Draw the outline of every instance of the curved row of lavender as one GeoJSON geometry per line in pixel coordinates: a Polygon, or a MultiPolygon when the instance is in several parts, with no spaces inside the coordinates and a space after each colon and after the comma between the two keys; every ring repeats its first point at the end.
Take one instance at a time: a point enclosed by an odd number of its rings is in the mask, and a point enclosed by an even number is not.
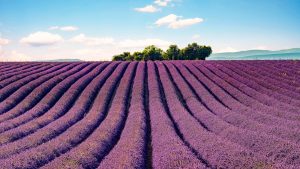
{"type": "Polygon", "coordinates": [[[205,168],[300,168],[300,61],[174,61],[150,62],[87,62],[65,63],[0,63],[0,168],[102,168],[205,168]]]}

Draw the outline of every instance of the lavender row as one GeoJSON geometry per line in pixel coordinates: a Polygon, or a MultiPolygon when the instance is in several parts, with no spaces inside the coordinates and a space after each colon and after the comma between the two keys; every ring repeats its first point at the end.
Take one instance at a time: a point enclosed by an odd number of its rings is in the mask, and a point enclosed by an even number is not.
{"type": "Polygon", "coordinates": [[[216,69],[220,70],[218,75],[225,79],[231,84],[242,91],[247,95],[252,98],[264,104],[265,105],[273,107],[279,110],[280,111],[285,111],[297,113],[298,109],[298,107],[297,106],[293,106],[287,103],[283,103],[276,99],[260,92],[259,93],[261,87],[258,85],[256,86],[257,90],[252,88],[245,84],[245,83],[249,81],[249,79],[241,78],[243,79],[238,79],[232,71],[228,71],[226,68],[222,67],[219,67],[216,69]]]}
{"type": "MultiPolygon", "coordinates": [[[[258,131],[267,133],[267,134],[276,136],[283,139],[296,143],[298,143],[300,139],[299,132],[297,129],[292,128],[292,129],[287,126],[283,126],[286,124],[286,120],[284,124],[278,123],[274,123],[274,126],[267,124],[262,123],[255,119],[266,119],[266,117],[257,112],[253,111],[242,104],[233,98],[221,88],[196,69],[190,64],[187,64],[187,67],[185,67],[181,64],[176,64],[179,68],[182,74],[189,82],[193,90],[200,99],[206,102],[208,107],[218,116],[228,123],[238,127],[254,131],[258,131]],[[218,99],[214,99],[211,95],[215,95],[218,99]],[[208,87],[210,91],[206,91],[208,87]],[[211,102],[207,102],[208,99],[211,102]]],[[[187,97],[186,95],[183,96],[187,97]]]]}
{"type": "Polygon", "coordinates": [[[144,99],[144,95],[145,87],[144,83],[148,83],[146,82],[145,75],[147,71],[145,67],[145,62],[140,62],[137,68],[135,78],[133,84],[133,88],[128,115],[126,122],[118,143],[114,147],[109,153],[101,162],[99,167],[104,169],[109,168],[146,168],[147,164],[147,138],[146,134],[147,130],[146,118],[146,109],[144,106],[144,99]]]}
{"type": "Polygon", "coordinates": [[[75,82],[79,79],[93,70],[98,64],[94,63],[96,64],[90,64],[88,65],[83,69],[77,73],[65,79],[51,90],[39,103],[29,110],[23,113],[18,112],[8,113],[1,115],[0,116],[1,121],[0,126],[0,133],[19,126],[41,116],[53,107],[60,99],[63,95],[67,95],[68,91],[75,82]]]}
{"type": "Polygon", "coordinates": [[[4,160],[0,160],[0,163],[9,168],[14,165],[17,165],[22,168],[33,168],[39,167],[58,156],[68,151],[87,138],[92,130],[93,131],[92,125],[94,125],[95,113],[102,113],[98,111],[90,111],[98,108],[95,99],[96,96],[101,98],[110,97],[106,95],[98,94],[98,91],[105,91],[109,96],[114,91],[108,90],[104,90],[108,87],[113,88],[115,82],[117,77],[121,78],[123,73],[122,73],[126,67],[127,63],[124,63],[117,67],[117,68],[109,78],[110,80],[106,81],[108,77],[105,79],[106,74],[110,74],[112,69],[114,69],[117,63],[111,63],[109,67],[91,81],[85,91],[83,91],[76,104],[68,111],[67,115],[53,122],[42,129],[41,130],[36,137],[31,137],[33,140],[30,142],[38,141],[39,143],[33,147],[23,152],[19,153],[4,160]],[[15,161],[22,161],[21,163],[15,164],[15,161]],[[40,139],[44,137],[48,138],[45,143],[45,139],[40,139]],[[39,144],[42,142],[44,144],[39,144]]]}
{"type": "MultiPolygon", "coordinates": [[[[286,119],[293,120],[297,119],[298,115],[293,113],[287,113],[279,110],[275,108],[270,105],[266,105],[262,103],[250,96],[244,93],[243,89],[238,86],[233,86],[232,84],[228,83],[228,79],[224,79],[227,83],[228,85],[224,86],[226,85],[223,86],[230,94],[239,100],[239,101],[247,106],[252,108],[253,110],[263,112],[267,114],[270,114],[277,117],[286,119]]],[[[214,73],[214,77],[215,76],[222,78],[224,74],[220,71],[213,65],[208,65],[207,68],[214,73]]],[[[204,69],[204,67],[198,66],[198,68],[203,69],[204,69]]]]}
{"type": "Polygon", "coordinates": [[[263,64],[248,64],[251,68],[256,67],[262,70],[267,71],[266,74],[266,75],[274,77],[281,81],[285,81],[287,83],[291,83],[291,81],[295,85],[297,84],[299,87],[299,76],[295,75],[297,74],[297,67],[288,64],[280,65],[275,65],[271,63],[267,64],[267,63],[263,64]]]}
{"type": "Polygon", "coordinates": [[[85,117],[85,121],[76,124],[72,130],[68,131],[69,133],[63,143],[72,141],[73,142],[78,142],[78,145],[46,165],[45,168],[63,168],[67,167],[76,168],[96,168],[101,160],[113,147],[121,133],[125,123],[128,110],[128,105],[130,101],[130,96],[132,88],[132,83],[134,78],[135,70],[137,63],[135,62],[131,62],[125,72],[115,72],[100,92],[96,100],[96,105],[92,107],[91,112],[85,117]],[[88,132],[85,139],[81,141],[77,138],[78,134],[78,131],[82,133],[84,132],[88,132]]]}
{"type": "Polygon", "coordinates": [[[290,75],[293,77],[291,78],[292,80],[295,79],[299,82],[299,79],[298,79],[300,75],[300,63],[299,61],[297,65],[297,62],[293,63],[295,64],[287,64],[289,65],[284,64],[280,64],[274,65],[279,69],[284,70],[288,72],[288,75],[290,75]]]}
{"type": "Polygon", "coordinates": [[[223,79],[215,75],[204,67],[197,68],[195,72],[200,71],[203,73],[203,76],[196,76],[200,79],[202,78],[200,77],[206,77],[211,80],[213,81],[213,83],[220,87],[222,90],[217,91],[219,92],[213,92],[221,95],[220,98],[226,97],[229,99],[222,99],[224,103],[230,107],[233,110],[242,114],[244,114],[249,118],[264,124],[269,125],[275,126],[277,125],[281,125],[285,127],[289,127],[299,129],[300,125],[298,122],[285,119],[286,118],[277,117],[270,114],[269,112],[260,110],[255,110],[251,107],[248,106],[244,104],[233,95],[231,94],[232,86],[223,79]]]}
{"type": "Polygon", "coordinates": [[[68,65],[55,65],[57,66],[49,67],[51,66],[43,67],[40,71],[40,68],[37,73],[30,74],[27,76],[18,80],[14,81],[10,83],[6,86],[5,87],[0,89],[0,94],[1,92],[0,98],[0,102],[1,102],[8,97],[21,88],[22,86],[27,85],[27,84],[39,79],[41,77],[47,77],[48,74],[53,73],[60,70],[62,68],[68,65]]]}
{"type": "Polygon", "coordinates": [[[30,93],[26,96],[24,98],[21,102],[17,103],[9,108],[11,109],[6,109],[6,112],[2,112],[4,113],[0,115],[0,123],[4,121],[4,119],[2,119],[2,116],[13,114],[21,114],[25,112],[35,106],[44,96],[50,92],[53,87],[54,87],[64,79],[76,73],[86,65],[84,64],[80,64],[68,70],[69,69],[62,69],[62,73],[54,75],[53,77],[41,84],[33,89],[31,93],[30,93]]]}
{"type": "Polygon", "coordinates": [[[53,68],[53,66],[47,65],[43,65],[45,66],[41,66],[35,67],[37,68],[28,72],[17,74],[9,78],[3,79],[4,80],[0,82],[0,90],[1,90],[6,87],[12,84],[13,83],[17,84],[17,81],[20,81],[25,78],[42,72],[48,69],[53,68]]]}
{"type": "MultiPolygon", "coordinates": [[[[52,137],[56,137],[56,135],[52,135],[42,132],[45,130],[49,132],[55,132],[59,135],[61,133],[81,118],[84,118],[82,112],[87,111],[89,104],[84,104],[92,100],[93,92],[97,86],[95,86],[95,83],[98,84],[94,78],[99,77],[104,78],[99,83],[99,85],[103,84],[115,67],[115,64],[113,64],[102,72],[103,68],[105,68],[107,64],[101,64],[95,69],[77,81],[59,100],[54,106],[43,115],[25,124],[13,129],[3,133],[0,135],[2,146],[7,148],[9,152],[21,151],[22,149],[26,149],[26,147],[32,147],[34,146],[33,142],[29,142],[26,140],[36,140],[37,144],[43,143],[40,138],[48,138],[49,141],[52,137]],[[60,130],[50,130],[52,125],[56,127],[62,126],[60,130]],[[16,147],[20,142],[23,147],[16,147]],[[91,96],[87,96],[84,92],[91,94],[91,96]],[[60,123],[61,121],[65,122],[69,120],[69,123],[60,123]],[[58,123],[61,125],[56,126],[54,125],[58,123]],[[26,142],[24,144],[21,142],[26,142]],[[92,84],[93,81],[94,85],[92,84]],[[75,109],[80,108],[77,110],[75,109]]],[[[7,156],[5,153],[1,156],[7,156]]]]}
{"type": "Polygon", "coordinates": [[[255,167],[260,164],[266,166],[271,165],[266,158],[258,155],[254,157],[252,152],[246,149],[239,145],[223,139],[208,130],[204,126],[200,125],[198,121],[192,116],[190,114],[182,105],[176,94],[178,91],[172,86],[172,82],[169,77],[165,69],[162,65],[158,63],[159,75],[162,81],[162,85],[166,95],[166,101],[171,113],[181,132],[183,137],[188,144],[198,153],[209,166],[216,168],[232,168],[255,167]]]}
{"type": "Polygon", "coordinates": [[[18,68],[14,68],[10,71],[7,71],[0,74],[1,75],[0,80],[1,81],[6,80],[4,79],[10,78],[14,76],[15,76],[32,71],[33,70],[40,68],[44,66],[47,66],[42,64],[36,65],[31,65],[29,64],[22,67],[18,68]]]}
{"type": "Polygon", "coordinates": [[[151,122],[152,140],[152,164],[153,168],[206,168],[207,166],[204,162],[200,161],[203,160],[195,154],[191,148],[187,146],[181,138],[181,134],[178,129],[177,125],[174,121],[170,115],[170,113],[165,104],[165,100],[161,86],[160,79],[157,75],[156,67],[153,62],[148,62],[148,75],[149,97],[149,109],[151,122]]]}
{"type": "MultiPolygon", "coordinates": [[[[187,84],[183,81],[183,76],[181,77],[173,67],[169,65],[168,67],[172,73],[172,75],[174,82],[178,87],[178,92],[182,93],[186,99],[187,106],[195,116],[198,119],[211,131],[224,138],[240,145],[256,153],[267,157],[277,163],[282,163],[285,165],[290,165],[292,164],[299,165],[300,159],[298,161],[295,157],[299,156],[298,152],[299,146],[275,137],[271,135],[268,135],[254,129],[253,131],[246,130],[240,128],[243,126],[234,126],[229,123],[224,121],[218,116],[225,117],[234,113],[217,102],[214,103],[214,99],[209,97],[209,93],[205,94],[204,90],[196,94],[199,98],[199,93],[203,98],[203,102],[206,102],[208,100],[213,103],[207,103],[209,109],[203,106],[197,99],[193,99],[195,95],[187,84]],[[279,154],[282,154],[282,152],[286,152],[283,158],[278,158],[279,154]],[[208,110],[211,109],[215,114],[212,113],[208,110]]],[[[192,84],[192,78],[189,74],[185,74],[187,79],[189,79],[188,83],[192,84]]],[[[239,121],[243,121],[243,119],[235,119],[239,121]]],[[[263,130],[265,128],[259,128],[263,130]]],[[[191,88],[195,90],[192,86],[191,88]]]]}
{"type": "Polygon", "coordinates": [[[242,63],[239,65],[241,65],[248,70],[247,73],[252,74],[253,74],[258,77],[262,77],[268,80],[278,86],[281,87],[292,90],[293,89],[300,85],[295,81],[294,83],[289,79],[288,72],[280,70],[276,70],[275,68],[269,68],[265,66],[262,67],[262,66],[258,64],[253,66],[250,64],[246,64],[242,63]],[[259,71],[262,73],[257,73],[257,71],[259,71]]]}
{"type": "MultiPolygon", "coordinates": [[[[246,74],[248,74],[251,72],[237,71],[239,68],[239,66],[237,64],[234,68],[236,73],[243,73],[243,76],[247,77],[251,77],[250,78],[264,86],[274,91],[280,92],[280,93],[288,96],[291,97],[291,96],[298,100],[300,100],[300,97],[298,93],[296,91],[295,93],[295,88],[291,88],[291,86],[289,85],[284,85],[283,83],[279,83],[279,82],[271,78],[269,77],[271,76],[262,76],[257,73],[254,76],[253,74],[250,76],[246,74]],[[258,77],[256,78],[251,78],[252,77],[258,77]]],[[[272,76],[273,78],[276,76],[272,76]]],[[[232,64],[231,66],[233,66],[232,64]]]]}
{"type": "Polygon", "coordinates": [[[0,70],[0,75],[3,75],[9,73],[14,72],[14,70],[17,70],[27,68],[34,65],[30,64],[15,64],[11,65],[7,64],[8,65],[2,65],[3,68],[0,70]]]}
{"type": "Polygon", "coordinates": [[[287,89],[282,88],[272,84],[272,82],[268,82],[270,81],[263,79],[265,78],[259,79],[261,78],[256,78],[247,74],[247,73],[240,71],[236,71],[235,69],[228,67],[226,68],[228,68],[235,73],[247,78],[251,80],[252,80],[265,88],[269,89],[271,92],[279,94],[291,99],[292,100],[294,100],[294,102],[299,102],[299,95],[297,89],[292,91],[287,89]]]}
{"type": "Polygon", "coordinates": [[[247,78],[244,76],[242,76],[229,69],[225,67],[220,67],[221,70],[225,73],[234,78],[247,85],[255,90],[259,92],[267,95],[278,100],[278,101],[291,105],[296,106],[300,106],[300,102],[299,101],[285,95],[283,95],[279,93],[273,91],[268,88],[265,87],[261,85],[254,81],[249,80],[249,78],[247,78]]]}
{"type": "Polygon", "coordinates": [[[54,77],[59,75],[73,68],[75,66],[73,65],[69,65],[54,71],[42,76],[39,78],[30,82],[23,86],[18,89],[20,90],[18,90],[9,96],[3,101],[0,104],[0,114],[2,114],[11,109],[18,104],[37,88],[39,86],[45,83],[54,77]]]}

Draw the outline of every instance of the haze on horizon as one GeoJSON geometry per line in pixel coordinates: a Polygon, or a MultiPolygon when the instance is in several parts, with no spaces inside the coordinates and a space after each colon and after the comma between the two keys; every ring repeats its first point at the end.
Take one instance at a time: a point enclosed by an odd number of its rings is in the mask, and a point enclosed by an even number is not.
{"type": "Polygon", "coordinates": [[[171,44],[176,44],[183,47],[192,42],[196,42],[202,45],[210,45],[214,52],[230,52],[255,49],[277,50],[300,47],[300,0],[253,0],[249,1],[241,0],[129,0],[118,1],[92,0],[87,1],[83,0],[62,1],[58,0],[0,0],[0,61],[25,61],[62,59],[101,60],[110,60],[113,55],[127,51],[131,52],[141,50],[148,45],[155,45],[165,50],[171,44]]]}

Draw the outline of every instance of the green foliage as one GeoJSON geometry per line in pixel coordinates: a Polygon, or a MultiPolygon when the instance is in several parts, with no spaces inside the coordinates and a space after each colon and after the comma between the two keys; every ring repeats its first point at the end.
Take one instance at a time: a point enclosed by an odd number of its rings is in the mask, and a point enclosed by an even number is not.
{"type": "Polygon", "coordinates": [[[134,52],[133,55],[134,60],[138,61],[142,61],[143,59],[143,53],[141,52],[134,52]]]}
{"type": "Polygon", "coordinates": [[[162,57],[163,51],[159,48],[155,47],[157,46],[152,45],[147,47],[143,50],[142,54],[143,52],[143,60],[147,61],[148,60],[152,60],[152,61],[156,60],[160,60],[164,59],[162,57]]]}
{"type": "Polygon", "coordinates": [[[180,50],[177,45],[171,45],[170,44],[169,49],[167,49],[163,56],[163,59],[166,60],[180,60],[180,50]]]}
{"type": "Polygon", "coordinates": [[[184,59],[187,60],[205,60],[212,52],[212,51],[211,47],[207,46],[200,46],[196,43],[191,43],[193,44],[188,44],[188,46],[181,51],[183,51],[182,54],[184,59]]]}
{"type": "Polygon", "coordinates": [[[126,61],[134,61],[134,57],[129,53],[131,52],[124,52],[123,54],[124,56],[126,61]]]}
{"type": "Polygon", "coordinates": [[[117,55],[113,56],[112,62],[113,61],[125,61],[125,59],[123,55],[124,54],[119,54],[121,55],[117,55]]]}
{"type": "Polygon", "coordinates": [[[191,43],[193,44],[188,44],[188,46],[182,49],[179,49],[177,45],[170,45],[166,52],[165,52],[161,49],[153,45],[147,47],[141,52],[134,52],[131,56],[130,52],[125,52],[122,54],[113,56],[113,61],[142,61],[153,60],[151,61],[158,60],[205,60],[212,52],[212,50],[210,46],[201,46],[196,43],[191,43]]]}
{"type": "Polygon", "coordinates": [[[134,59],[130,53],[131,52],[125,52],[122,54],[113,56],[113,61],[134,61],[134,59]]]}

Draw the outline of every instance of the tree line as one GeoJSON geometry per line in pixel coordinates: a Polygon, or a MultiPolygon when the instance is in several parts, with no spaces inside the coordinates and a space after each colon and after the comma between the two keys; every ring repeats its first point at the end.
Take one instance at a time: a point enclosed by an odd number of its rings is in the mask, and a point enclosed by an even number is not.
{"type": "Polygon", "coordinates": [[[121,54],[113,56],[113,61],[142,61],[153,60],[151,61],[158,60],[205,60],[212,52],[212,50],[210,46],[201,46],[196,43],[191,43],[193,44],[188,44],[188,46],[182,49],[181,49],[176,45],[170,45],[168,49],[165,51],[153,45],[149,46],[148,46],[141,52],[135,52],[132,54],[129,52],[125,52],[121,54]]]}

